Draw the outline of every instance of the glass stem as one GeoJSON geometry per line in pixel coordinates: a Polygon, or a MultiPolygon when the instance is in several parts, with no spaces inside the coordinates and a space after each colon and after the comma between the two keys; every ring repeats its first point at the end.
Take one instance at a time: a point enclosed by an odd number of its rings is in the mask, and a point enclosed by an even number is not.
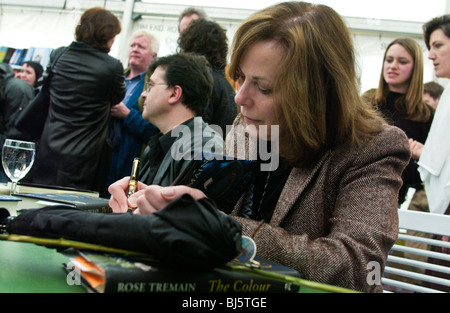
{"type": "Polygon", "coordinates": [[[11,187],[10,195],[13,194],[17,193],[16,192],[17,186],[17,182],[14,182],[13,180],[11,187]]]}

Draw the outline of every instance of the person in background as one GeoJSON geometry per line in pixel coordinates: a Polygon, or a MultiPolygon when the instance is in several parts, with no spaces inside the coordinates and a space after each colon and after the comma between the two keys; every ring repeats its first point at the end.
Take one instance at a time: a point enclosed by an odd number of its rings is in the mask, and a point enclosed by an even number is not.
{"type": "Polygon", "coordinates": [[[22,66],[21,70],[17,73],[16,77],[28,83],[34,88],[37,90],[39,90],[36,88],[40,87],[41,83],[40,79],[42,76],[43,72],[43,68],[41,64],[37,62],[31,61],[27,61],[22,64],[22,66]]]}
{"type": "MultiPolygon", "coordinates": [[[[139,189],[145,189],[146,185],[155,185],[166,186],[170,185],[184,169],[190,165],[197,152],[204,151],[220,154],[223,150],[223,141],[220,134],[215,132],[204,122],[201,116],[208,103],[212,88],[213,80],[210,66],[205,58],[198,55],[181,53],[158,58],[150,65],[149,70],[150,79],[143,94],[145,101],[142,117],[158,127],[161,133],[151,138],[142,156],[141,163],[139,189]]],[[[112,198],[121,201],[126,200],[126,195],[116,191],[128,189],[129,177],[125,177],[109,187],[112,198]]]]}
{"type": "MultiPolygon", "coordinates": [[[[239,83],[235,101],[240,107],[240,113],[227,137],[225,154],[239,158],[246,158],[255,153],[256,145],[250,145],[252,138],[274,144],[279,141],[279,150],[274,149],[273,156],[280,159],[279,167],[263,173],[231,214],[242,226],[242,235],[252,237],[257,247],[257,256],[294,268],[306,279],[366,292],[382,292],[381,279],[374,280],[370,271],[376,266],[376,276],[382,277],[388,254],[398,237],[398,220],[397,197],[402,183],[401,174],[410,159],[410,150],[405,133],[396,127],[388,125],[372,106],[362,102],[359,94],[355,52],[351,36],[344,19],[328,6],[293,1],[278,4],[257,12],[244,21],[235,34],[231,56],[230,75],[239,83]]],[[[136,214],[150,214],[162,209],[182,195],[188,195],[195,201],[205,197],[202,191],[184,186],[149,186],[130,197],[129,201],[137,204],[136,214]]],[[[114,212],[126,212],[128,203],[125,194],[127,186],[123,185],[114,191],[110,203],[114,212]]]]}
{"type": "Polygon", "coordinates": [[[436,110],[442,94],[444,90],[444,89],[441,85],[437,83],[432,81],[425,84],[424,85],[424,100],[427,104],[431,106],[436,110]]]}
{"type": "MultiPolygon", "coordinates": [[[[434,110],[423,101],[423,53],[421,47],[415,40],[408,38],[398,38],[390,43],[385,51],[378,89],[374,95],[369,101],[372,105],[378,108],[389,123],[402,129],[408,137],[418,141],[424,143],[428,134],[434,114],[434,110]]],[[[409,188],[414,188],[418,192],[423,192],[423,185],[418,171],[416,162],[412,159],[403,173],[403,184],[399,194],[399,207],[404,202],[409,188]]],[[[424,203],[425,208],[428,205],[424,203]]]]}
{"type": "Polygon", "coordinates": [[[112,148],[111,164],[108,179],[108,185],[126,176],[130,175],[132,164],[135,157],[139,157],[151,137],[159,133],[159,131],[155,126],[144,120],[142,116],[144,99],[140,97],[145,88],[145,83],[148,81],[147,70],[152,61],[156,58],[159,48],[159,42],[155,36],[144,30],[139,30],[134,32],[131,38],[128,56],[128,62],[129,68],[125,70],[125,74],[126,92],[125,97],[119,104],[115,105],[111,108],[111,115],[113,118],[113,123],[110,133],[112,148]]]}
{"type": "Polygon", "coordinates": [[[0,133],[7,137],[11,135],[10,130],[14,128],[14,122],[18,112],[18,107],[24,106],[32,100],[34,96],[34,91],[32,86],[27,82],[15,77],[14,72],[10,65],[4,63],[0,63],[0,98],[1,120],[1,126],[2,130],[0,133]]]}
{"type": "Polygon", "coordinates": [[[207,16],[205,12],[201,9],[193,7],[188,7],[180,14],[178,22],[178,29],[180,34],[190,25],[191,21],[198,19],[207,19],[207,16]]]}
{"type": "MultiPolygon", "coordinates": [[[[208,19],[208,17],[206,13],[201,9],[193,7],[188,7],[180,14],[179,19],[178,29],[180,34],[189,26],[192,21],[199,19],[208,19]]],[[[235,88],[235,83],[229,76],[227,70],[225,70],[225,75],[229,83],[235,88]]]]}
{"type": "MultiPolygon", "coordinates": [[[[107,190],[107,179],[110,163],[111,151],[108,145],[108,135],[111,107],[119,102],[124,98],[125,92],[124,71],[121,62],[108,54],[116,36],[121,30],[120,21],[113,13],[100,7],[96,7],[84,11],[76,28],[75,33],[76,40],[66,47],[59,48],[64,50],[56,64],[50,85],[50,107],[36,155],[35,163],[29,174],[33,183],[62,186],[96,191],[105,197],[107,190]]],[[[56,51],[50,55],[52,61],[56,51]]]]}
{"type": "MultiPolygon", "coordinates": [[[[444,90],[440,99],[427,141],[423,144],[414,140],[410,140],[410,144],[413,158],[418,160],[420,174],[424,183],[431,213],[450,215],[450,146],[448,142],[450,135],[449,120],[450,122],[450,84],[444,90]]],[[[434,18],[423,25],[425,43],[429,51],[429,59],[433,61],[436,76],[440,78],[450,78],[450,14],[434,18]]],[[[425,281],[424,286],[438,289],[448,293],[450,291],[450,287],[431,283],[425,281]]],[[[430,257],[427,262],[450,268],[450,262],[430,257]]],[[[425,271],[430,275],[450,279],[450,274],[430,270],[425,271]]],[[[433,246],[431,251],[449,254],[448,249],[433,246]]],[[[450,238],[446,236],[435,236],[433,239],[450,242],[450,238]]]]}
{"type": "Polygon", "coordinates": [[[213,71],[214,84],[211,98],[203,116],[204,120],[210,125],[216,125],[220,127],[224,140],[227,133],[227,125],[231,126],[237,114],[237,106],[234,101],[235,91],[228,81],[225,76],[225,67],[227,66],[228,44],[228,40],[225,30],[216,22],[203,19],[198,19],[191,22],[189,27],[180,34],[178,41],[179,50],[186,52],[191,52],[205,56],[212,67],[213,71]]]}
{"type": "MultiPolygon", "coordinates": [[[[14,72],[10,65],[4,63],[0,63],[0,156],[3,145],[5,139],[14,137],[17,133],[14,123],[16,117],[19,112],[18,108],[26,105],[32,100],[35,94],[32,86],[28,83],[14,76],[14,72]]],[[[8,182],[9,180],[5,175],[3,170],[0,170],[0,182],[8,182]]]]}
{"type": "MultiPolygon", "coordinates": [[[[440,214],[450,214],[450,146],[447,141],[450,136],[450,128],[448,127],[450,119],[450,85],[445,88],[438,105],[428,139],[424,145],[416,140],[410,140],[412,153],[412,157],[418,161],[419,171],[425,184],[425,190],[429,200],[430,212],[440,214]]],[[[429,58],[433,63],[437,77],[442,78],[450,78],[450,15],[445,15],[433,19],[424,25],[424,33],[425,43],[429,51],[429,58]]]]}

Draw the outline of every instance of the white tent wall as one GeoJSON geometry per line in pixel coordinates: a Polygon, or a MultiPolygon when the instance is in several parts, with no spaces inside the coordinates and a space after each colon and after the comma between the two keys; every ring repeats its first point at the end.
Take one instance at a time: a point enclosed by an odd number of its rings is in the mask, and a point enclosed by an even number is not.
{"type": "MultiPolygon", "coordinates": [[[[146,29],[153,33],[160,41],[160,56],[176,52],[178,33],[178,16],[187,6],[170,4],[136,2],[132,0],[123,1],[105,0],[100,1],[48,0],[0,0],[0,46],[7,46],[17,48],[40,47],[56,48],[60,46],[67,45],[74,39],[74,30],[80,16],[85,9],[97,6],[104,7],[113,12],[121,19],[123,31],[116,39],[110,54],[120,59],[126,67],[127,57],[128,41],[132,32],[137,29],[146,29]]],[[[372,19],[353,17],[345,17],[347,23],[353,34],[359,61],[359,69],[361,77],[361,92],[377,87],[381,71],[383,55],[387,45],[396,38],[406,36],[414,38],[423,47],[425,64],[424,79],[425,83],[434,79],[446,87],[448,80],[436,79],[431,61],[428,60],[428,53],[422,38],[422,23],[416,22],[372,19]]],[[[234,34],[243,19],[252,14],[255,10],[226,8],[203,7],[210,18],[218,22],[226,29],[230,45],[234,34]]]]}
{"type": "Polygon", "coordinates": [[[34,8],[2,8],[0,19],[0,44],[16,48],[27,48],[32,46],[41,47],[46,47],[55,48],[60,46],[69,44],[74,38],[74,31],[77,23],[73,14],[67,11],[57,11],[41,10],[34,8]]]}

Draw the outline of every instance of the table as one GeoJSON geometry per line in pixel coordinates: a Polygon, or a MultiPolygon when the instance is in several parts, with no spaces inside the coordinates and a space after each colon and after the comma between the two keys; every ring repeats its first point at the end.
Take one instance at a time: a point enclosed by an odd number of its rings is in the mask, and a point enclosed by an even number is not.
{"type": "MultiPolygon", "coordinates": [[[[23,209],[30,209],[42,208],[52,204],[52,203],[26,197],[23,197],[14,195],[14,197],[22,199],[20,201],[10,201],[0,200],[0,208],[6,208],[10,213],[10,215],[15,216],[17,215],[17,211],[23,209]]],[[[70,193],[75,194],[86,195],[92,197],[99,197],[99,194],[95,192],[85,191],[79,191],[62,187],[52,187],[48,186],[48,188],[43,186],[39,187],[36,187],[24,185],[18,185],[18,193],[37,193],[41,194],[70,193]]],[[[0,195],[9,195],[10,190],[11,186],[10,183],[6,184],[0,182],[0,195]]]]}
{"type": "MultiPolygon", "coordinates": [[[[42,293],[85,293],[86,291],[82,286],[76,285],[69,285],[67,282],[67,274],[62,265],[68,261],[67,257],[59,253],[55,250],[29,243],[4,241],[0,240],[0,293],[33,293],[37,292],[42,293]]],[[[47,204],[40,202],[39,200],[25,197],[20,197],[22,201],[0,201],[0,207],[5,208],[9,211],[12,216],[17,215],[17,211],[23,209],[45,207],[47,204]]],[[[67,192],[62,190],[39,188],[32,189],[28,188],[28,192],[46,193],[67,192]]],[[[9,194],[10,184],[0,184],[0,194],[9,194]]]]}
{"type": "Polygon", "coordinates": [[[76,285],[69,285],[67,282],[67,274],[63,267],[63,263],[69,261],[66,257],[55,250],[29,243],[12,242],[0,240],[0,293],[7,293],[85,293],[86,291],[82,286],[76,285]]]}
{"type": "Polygon", "coordinates": [[[11,216],[16,216],[18,211],[22,209],[29,209],[42,208],[46,206],[46,205],[38,203],[37,199],[28,198],[24,197],[19,197],[23,200],[19,201],[1,201],[0,199],[0,207],[2,208],[6,208],[9,212],[11,216]]]}
{"type": "MultiPolygon", "coordinates": [[[[0,293],[86,293],[86,289],[80,285],[75,284],[64,268],[63,264],[68,262],[68,258],[54,249],[49,248],[30,243],[6,241],[0,240],[0,293]]],[[[316,293],[347,292],[335,287],[305,281],[305,285],[301,286],[300,293],[316,293]]]]}
{"type": "MultiPolygon", "coordinates": [[[[73,283],[63,266],[63,264],[68,262],[68,258],[54,249],[49,248],[31,243],[7,241],[0,240],[0,293],[84,293],[87,291],[81,286],[73,283]]],[[[15,202],[5,201],[0,201],[0,207],[4,207],[8,209],[11,215],[16,215],[16,211],[21,209],[45,207],[45,205],[37,203],[38,200],[22,197],[22,201],[15,202]]],[[[335,287],[304,281],[305,284],[301,286],[300,293],[318,293],[341,292],[348,292],[335,287]]],[[[0,193],[8,190],[0,187],[0,193]]]]}

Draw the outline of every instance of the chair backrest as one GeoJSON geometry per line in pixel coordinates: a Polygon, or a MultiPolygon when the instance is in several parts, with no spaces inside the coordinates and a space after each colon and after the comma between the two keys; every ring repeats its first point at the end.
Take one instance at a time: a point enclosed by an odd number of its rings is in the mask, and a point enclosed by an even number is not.
{"type": "Polygon", "coordinates": [[[442,240],[442,236],[446,236],[450,237],[450,216],[428,213],[404,210],[399,210],[399,237],[389,256],[382,281],[385,292],[416,292],[423,293],[448,292],[450,288],[450,242],[442,240]]]}

